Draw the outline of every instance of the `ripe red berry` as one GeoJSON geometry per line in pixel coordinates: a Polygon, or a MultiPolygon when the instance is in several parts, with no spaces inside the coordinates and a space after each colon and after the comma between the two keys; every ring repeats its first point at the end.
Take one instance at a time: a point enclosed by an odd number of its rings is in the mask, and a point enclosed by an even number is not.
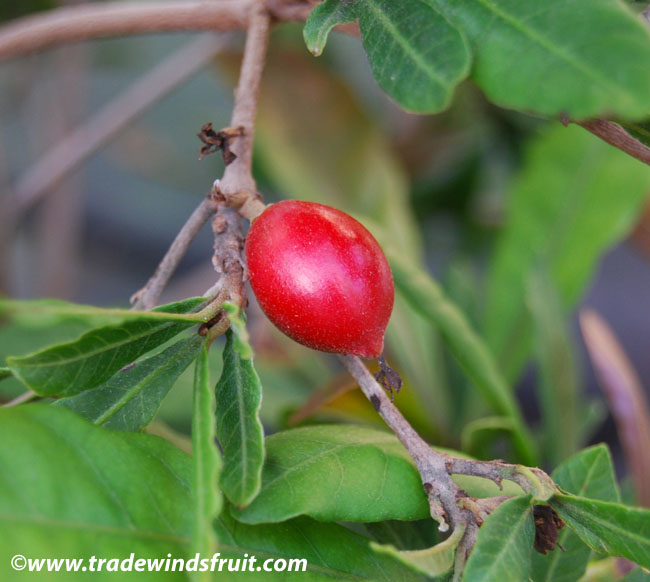
{"type": "Polygon", "coordinates": [[[385,329],[392,311],[394,296],[393,280],[389,265],[378,243],[363,225],[348,215],[336,209],[322,204],[300,201],[283,201],[269,206],[253,221],[246,241],[245,250],[251,286],[264,312],[279,329],[296,341],[317,350],[376,358],[382,353],[385,329]]]}

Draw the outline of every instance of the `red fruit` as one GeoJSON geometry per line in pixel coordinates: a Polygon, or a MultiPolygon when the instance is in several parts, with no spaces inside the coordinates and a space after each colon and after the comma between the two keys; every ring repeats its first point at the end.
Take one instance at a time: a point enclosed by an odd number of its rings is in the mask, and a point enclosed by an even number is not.
{"type": "Polygon", "coordinates": [[[334,208],[322,204],[300,201],[283,201],[269,206],[252,222],[245,247],[251,286],[264,312],[279,329],[296,341],[317,350],[377,358],[382,353],[385,329],[392,311],[394,296],[393,280],[389,265],[378,243],[364,226],[348,215],[334,208]]]}

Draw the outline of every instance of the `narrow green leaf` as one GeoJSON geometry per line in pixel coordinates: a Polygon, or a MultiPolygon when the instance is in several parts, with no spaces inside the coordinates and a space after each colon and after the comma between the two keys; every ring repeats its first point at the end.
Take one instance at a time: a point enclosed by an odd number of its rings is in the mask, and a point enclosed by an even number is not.
{"type": "Polygon", "coordinates": [[[6,367],[0,367],[0,381],[13,376],[13,375],[10,369],[6,367]]]}
{"type": "Polygon", "coordinates": [[[468,75],[470,63],[470,51],[464,36],[439,11],[419,0],[403,0],[396,2],[389,0],[358,0],[355,4],[364,45],[374,76],[381,88],[397,101],[406,110],[419,113],[434,113],[446,108],[452,97],[456,85],[468,75]]]}
{"type": "Polygon", "coordinates": [[[95,326],[127,320],[177,321],[204,322],[203,318],[196,313],[187,313],[189,309],[183,306],[181,311],[174,311],[172,306],[183,304],[191,305],[191,309],[206,299],[198,297],[160,307],[150,311],[138,311],[116,308],[102,308],[94,306],[76,304],[54,299],[22,300],[0,299],[0,316],[4,316],[21,321],[37,321],[41,323],[50,320],[57,322],[63,319],[73,319],[83,321],[95,326]]]}
{"type": "Polygon", "coordinates": [[[75,396],[58,400],[55,405],[67,408],[87,418],[96,424],[119,430],[135,432],[140,430],[149,424],[158,410],[161,402],[181,374],[197,356],[203,342],[201,336],[196,335],[178,342],[156,355],[137,362],[131,367],[117,372],[104,385],[83,392],[75,396]]]}
{"type": "Polygon", "coordinates": [[[520,582],[529,578],[531,564],[531,553],[534,535],[534,527],[531,504],[532,500],[530,496],[519,496],[502,503],[488,518],[478,531],[476,543],[470,555],[463,574],[463,582],[520,582]]]}
{"type": "Polygon", "coordinates": [[[457,547],[465,531],[465,526],[458,526],[446,540],[430,548],[418,550],[401,551],[391,545],[384,545],[371,542],[370,545],[375,552],[391,556],[413,570],[429,577],[433,577],[440,576],[449,572],[453,566],[457,547]]]}
{"type": "MultiPolygon", "coordinates": [[[[573,494],[606,501],[619,501],[619,494],[615,479],[614,471],[608,448],[604,445],[598,445],[584,450],[562,463],[552,474],[553,480],[565,490],[573,494]]],[[[536,582],[575,582],[585,573],[591,551],[571,528],[565,527],[559,532],[558,543],[565,551],[558,548],[546,555],[534,551],[533,558],[532,579],[536,582]]]]}
{"type": "Polygon", "coordinates": [[[133,552],[138,557],[185,557],[191,529],[190,492],[190,466],[189,457],[162,439],[148,435],[109,431],[95,425],[65,409],[41,404],[29,405],[0,410],[0,464],[2,471],[0,481],[0,559],[4,580],[13,579],[9,565],[12,556],[19,553],[29,558],[64,557],[89,559],[102,553],[103,557],[125,559],[133,552]]]}
{"type": "Polygon", "coordinates": [[[229,329],[226,333],[227,339],[223,354],[223,370],[222,375],[216,386],[216,402],[217,436],[223,450],[224,466],[221,478],[222,487],[226,496],[235,506],[244,507],[255,498],[261,488],[261,475],[264,458],[264,439],[263,428],[259,418],[259,412],[261,405],[261,384],[251,359],[244,358],[236,348],[235,334],[229,329]]]}
{"type": "Polygon", "coordinates": [[[577,451],[582,406],[579,397],[577,375],[574,358],[574,347],[568,335],[563,314],[557,293],[550,281],[545,270],[541,268],[534,271],[529,278],[527,287],[528,303],[532,314],[534,351],[536,356],[539,378],[536,395],[542,412],[543,431],[546,457],[552,467],[577,451]]]}
{"type": "Polygon", "coordinates": [[[342,24],[352,22],[356,20],[356,14],[353,0],[327,0],[315,6],[308,17],[303,30],[303,36],[308,49],[316,56],[321,55],[325,47],[328,36],[333,27],[342,24]]]}
{"type": "Polygon", "coordinates": [[[587,545],[598,552],[627,558],[646,568],[650,568],[650,510],[625,506],[615,503],[568,495],[556,495],[551,500],[551,504],[559,514],[576,532],[587,545]]]}
{"type": "MultiPolygon", "coordinates": [[[[7,364],[14,374],[33,391],[42,396],[71,396],[98,386],[109,379],[116,372],[142,355],[162,344],[193,324],[192,321],[175,321],[140,319],[135,319],[90,330],[76,340],[48,348],[28,356],[7,358],[7,364]]],[[[158,307],[155,311],[170,313],[185,313],[196,307],[203,300],[197,297],[180,302],[158,307]]]]}
{"type": "Polygon", "coordinates": [[[266,440],[266,459],[262,476],[262,491],[246,509],[234,513],[238,520],[250,523],[283,521],[299,515],[308,515],[321,521],[380,521],[388,519],[411,520],[428,516],[429,509],[419,475],[402,445],[390,433],[352,426],[325,426],[307,427],[285,431],[269,436],[266,440]]]}
{"type": "Polygon", "coordinates": [[[623,3],[616,0],[592,0],[587,4],[554,0],[546,0],[542,11],[534,0],[426,0],[450,18],[471,40],[475,55],[472,77],[485,92],[489,99],[502,106],[550,115],[566,114],[575,118],[588,118],[615,114],[625,118],[640,118],[648,115],[650,99],[650,34],[647,28],[623,3]]]}
{"type": "Polygon", "coordinates": [[[650,169],[619,150],[601,142],[577,126],[551,128],[530,143],[522,171],[513,183],[509,198],[508,219],[497,245],[488,282],[485,328],[487,342],[507,377],[511,380],[518,375],[530,351],[530,317],[526,308],[526,285],[532,269],[541,264],[548,266],[551,283],[557,288],[562,308],[566,309],[574,305],[588,283],[597,261],[603,252],[623,236],[633,224],[650,188],[650,169]]]}
{"type": "Polygon", "coordinates": [[[421,270],[395,254],[387,247],[396,286],[409,302],[438,329],[444,342],[458,363],[487,401],[500,413],[511,419],[513,423],[513,438],[520,454],[526,463],[534,464],[535,455],[532,440],[524,424],[518,407],[504,379],[498,369],[489,351],[478,334],[474,331],[462,312],[444,296],[443,292],[433,279],[421,270]]]}
{"type": "Polygon", "coordinates": [[[241,558],[246,554],[257,557],[252,568],[262,567],[271,558],[286,560],[286,571],[231,574],[233,580],[239,577],[247,581],[276,582],[298,581],[319,582],[333,580],[355,582],[366,580],[376,582],[423,582],[427,579],[415,573],[390,557],[377,555],[371,550],[367,538],[337,524],[320,522],[304,517],[277,524],[249,525],[235,521],[225,510],[218,519],[217,532],[220,543],[219,550],[222,556],[241,558]],[[302,563],[294,561],[292,572],[287,571],[291,560],[300,560],[306,567],[306,571],[297,570],[302,563]]]}
{"type": "MultiPolygon", "coordinates": [[[[214,521],[221,511],[222,503],[221,493],[218,487],[218,482],[222,461],[216,445],[215,410],[215,397],[210,383],[207,346],[203,345],[200,355],[196,361],[194,384],[192,430],[193,497],[194,521],[191,555],[198,553],[203,556],[212,556],[216,550],[217,542],[213,525],[214,521]]],[[[193,574],[194,580],[212,580],[213,574],[209,572],[197,572],[193,574]]]]}

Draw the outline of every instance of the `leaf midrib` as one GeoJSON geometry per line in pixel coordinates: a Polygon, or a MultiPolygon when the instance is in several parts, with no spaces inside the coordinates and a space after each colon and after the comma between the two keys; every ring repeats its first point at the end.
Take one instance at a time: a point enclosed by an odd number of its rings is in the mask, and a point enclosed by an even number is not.
{"type": "Polygon", "coordinates": [[[535,42],[540,46],[583,73],[603,85],[614,89],[615,94],[621,95],[628,99],[629,97],[626,92],[621,91],[617,85],[611,82],[609,78],[598,75],[599,71],[586,66],[570,54],[560,50],[554,44],[550,43],[533,29],[526,27],[514,17],[493,4],[490,0],[474,0],[486,8],[499,18],[521,33],[535,42]]]}
{"type": "Polygon", "coordinates": [[[374,14],[377,22],[385,27],[392,34],[392,38],[402,47],[404,51],[419,68],[429,75],[428,76],[444,89],[448,89],[452,84],[444,80],[435,69],[431,67],[421,55],[416,51],[412,47],[399,32],[389,18],[387,18],[380,8],[376,6],[373,0],[365,0],[364,5],[368,7],[374,14]]]}
{"type": "MultiPolygon", "coordinates": [[[[178,323],[168,322],[160,326],[156,326],[136,335],[130,335],[127,339],[120,342],[109,344],[95,350],[88,352],[81,352],[70,358],[53,360],[43,362],[27,363],[21,362],[21,360],[27,360],[39,355],[38,353],[22,358],[7,358],[8,363],[12,363],[16,364],[22,368],[37,368],[66,365],[70,364],[82,359],[86,359],[112,350],[118,349],[129,343],[139,340],[159,331],[163,331],[172,325],[179,325],[178,323]]],[[[71,349],[77,343],[83,339],[83,337],[66,346],[71,349]]],[[[55,350],[67,345],[63,344],[46,351],[55,350]]],[[[45,352],[39,354],[43,356],[45,352]]]]}
{"type": "MultiPolygon", "coordinates": [[[[93,421],[96,424],[101,425],[114,416],[156,380],[162,375],[166,374],[170,369],[174,367],[178,360],[182,359],[188,351],[194,347],[191,340],[181,351],[173,356],[177,359],[165,364],[155,369],[154,372],[146,376],[139,382],[129,390],[101,415],[93,421]]],[[[105,385],[95,389],[98,390],[104,388],[112,388],[109,386],[105,385]]]]}

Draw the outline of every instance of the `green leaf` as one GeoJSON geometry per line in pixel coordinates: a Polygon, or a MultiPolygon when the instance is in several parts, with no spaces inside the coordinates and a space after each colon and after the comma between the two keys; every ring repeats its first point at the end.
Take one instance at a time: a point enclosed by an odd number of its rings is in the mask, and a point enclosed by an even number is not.
{"type": "MultiPolygon", "coordinates": [[[[161,321],[144,318],[125,321],[119,324],[104,326],[90,330],[74,341],[57,345],[27,356],[7,358],[7,364],[14,374],[33,391],[42,396],[71,396],[98,386],[110,378],[116,372],[142,355],[162,344],[193,324],[193,322],[161,321]]],[[[183,313],[191,310],[201,303],[202,299],[195,298],[155,308],[156,310],[168,313],[183,313]]]]}
{"type": "Polygon", "coordinates": [[[534,464],[535,453],[531,438],[524,424],[518,407],[506,383],[486,346],[459,309],[445,297],[441,288],[426,273],[395,254],[389,247],[384,247],[390,260],[396,286],[409,302],[438,329],[444,342],[458,363],[484,397],[498,412],[511,419],[513,423],[513,437],[519,452],[527,463],[534,464]]]}
{"type": "Polygon", "coordinates": [[[136,432],[149,424],[158,410],[161,402],[181,374],[197,356],[204,339],[197,335],[179,341],[158,354],[135,363],[132,367],[119,371],[101,386],[81,393],[73,397],[58,400],[55,405],[67,408],[87,418],[94,423],[118,430],[136,432]]]}
{"type": "Polygon", "coordinates": [[[307,47],[314,56],[318,56],[322,53],[327,41],[328,36],[333,27],[342,24],[352,22],[357,19],[353,0],[326,0],[315,6],[308,17],[303,30],[303,35],[307,47]]]}
{"type": "Polygon", "coordinates": [[[13,375],[10,369],[6,367],[0,367],[0,381],[13,376],[13,375]]]}
{"type": "Polygon", "coordinates": [[[627,558],[646,568],[650,568],[650,510],[629,507],[615,503],[590,499],[569,495],[556,495],[551,500],[551,504],[559,514],[577,533],[588,546],[598,552],[627,558]]]}
{"type": "Polygon", "coordinates": [[[485,92],[488,98],[501,106],[550,115],[566,114],[574,118],[587,118],[615,114],[625,118],[640,118],[649,114],[650,92],[650,32],[633,13],[617,0],[591,0],[588,4],[553,0],[545,0],[542,11],[535,0],[426,0],[450,18],[471,40],[475,56],[472,77],[485,92]]]}
{"type": "Polygon", "coordinates": [[[530,561],[534,535],[534,526],[530,496],[519,496],[502,503],[488,518],[478,531],[476,543],[469,557],[463,576],[464,582],[520,582],[528,579],[531,565],[530,561]]]}
{"type": "Polygon", "coordinates": [[[506,225],[498,242],[488,281],[485,330],[489,346],[509,379],[516,378],[530,350],[530,317],[526,308],[526,287],[531,271],[541,264],[547,266],[552,284],[556,286],[562,308],[567,309],[575,303],[588,283],[597,261],[603,252],[628,232],[650,190],[650,169],[622,152],[598,140],[577,126],[562,127],[558,126],[548,130],[530,144],[522,170],[513,183],[510,194],[506,225]]]}
{"type": "MultiPolygon", "coordinates": [[[[277,433],[266,438],[266,458],[262,475],[262,489],[254,501],[245,509],[232,511],[238,520],[248,523],[257,523],[283,521],[299,515],[308,515],[322,521],[345,521],[368,522],[390,519],[413,520],[431,516],[419,473],[403,446],[394,435],[387,432],[349,425],[324,425],[304,427],[277,433]]],[[[503,482],[503,492],[491,481],[474,476],[453,475],[454,481],[472,497],[489,497],[499,495],[521,493],[521,488],[508,481],[503,482]]]]}
{"type": "Polygon", "coordinates": [[[470,51],[464,36],[439,11],[419,0],[358,0],[355,4],[364,45],[374,76],[381,88],[397,101],[407,111],[422,113],[433,113],[445,109],[451,100],[456,85],[468,75],[470,63],[470,51]]]}
{"type": "Polygon", "coordinates": [[[605,501],[620,502],[620,496],[610,453],[608,447],[602,443],[585,449],[564,462],[555,469],[552,474],[553,480],[563,489],[574,495],[605,501]]]}
{"type": "MultiPolygon", "coordinates": [[[[0,410],[0,465],[3,469],[0,481],[0,562],[7,573],[12,556],[22,554],[28,557],[127,558],[134,552],[136,558],[165,559],[168,553],[174,558],[186,558],[191,540],[193,516],[191,487],[192,463],[190,457],[162,439],[148,435],[110,431],[94,425],[67,410],[50,406],[30,405],[0,410]]],[[[423,579],[388,557],[375,556],[368,545],[368,539],[338,525],[322,523],[302,518],[279,524],[252,526],[236,522],[224,511],[216,524],[222,557],[238,558],[242,565],[244,554],[257,557],[256,566],[262,566],[267,559],[292,559],[307,559],[307,572],[295,574],[296,579],[312,582],[328,580],[415,582],[423,579]]],[[[295,576],[286,572],[238,573],[242,580],[285,581],[295,576]]],[[[186,580],[185,572],[169,572],[163,579],[186,580]]],[[[68,574],[57,577],[54,573],[46,579],[70,579],[68,574]]],[[[5,579],[14,580],[8,572],[5,579]]]]}
{"type": "Polygon", "coordinates": [[[536,387],[536,394],[542,413],[543,430],[546,458],[552,467],[578,450],[581,410],[582,406],[579,397],[577,375],[574,358],[574,347],[568,335],[562,311],[557,293],[550,281],[545,270],[540,268],[534,271],[529,278],[527,290],[533,325],[533,337],[539,377],[536,387]]]}
{"type": "Polygon", "coordinates": [[[248,525],[236,521],[226,512],[222,512],[217,525],[217,532],[220,542],[219,550],[223,556],[233,556],[239,559],[246,553],[257,557],[254,568],[262,566],[267,559],[280,558],[288,561],[293,558],[307,561],[307,572],[266,572],[239,574],[246,581],[258,579],[262,582],[285,582],[293,579],[308,582],[321,582],[329,580],[388,582],[424,582],[425,579],[390,557],[377,555],[369,548],[369,539],[337,524],[318,522],[305,517],[294,519],[280,524],[248,525]]]}
{"type": "MultiPolygon", "coordinates": [[[[608,448],[601,444],[584,450],[569,459],[556,468],[552,475],[553,480],[565,490],[573,494],[606,501],[620,501],[611,458],[608,448]]],[[[585,572],[591,551],[571,528],[565,527],[559,532],[558,543],[565,551],[558,548],[546,555],[534,551],[533,558],[532,579],[536,582],[573,582],[579,579],[585,572]]]]}
{"type": "Polygon", "coordinates": [[[457,547],[465,531],[465,526],[458,526],[446,540],[430,548],[418,550],[401,551],[391,545],[384,545],[371,542],[370,545],[375,552],[391,556],[413,570],[430,577],[440,576],[450,571],[454,564],[455,556],[457,547]]]}
{"type": "Polygon", "coordinates": [[[217,436],[223,450],[224,466],[221,478],[221,484],[226,497],[236,506],[245,508],[255,497],[261,488],[261,475],[264,458],[264,439],[263,428],[258,416],[261,404],[261,384],[251,359],[245,359],[236,349],[235,334],[229,329],[226,333],[227,339],[223,354],[223,373],[215,388],[216,399],[217,436]]]}
{"type": "MultiPolygon", "coordinates": [[[[208,349],[204,344],[196,363],[194,385],[192,429],[193,500],[194,522],[191,555],[198,553],[203,556],[212,556],[216,550],[217,542],[213,526],[214,521],[221,511],[222,503],[221,493],[218,487],[218,481],[222,463],[220,454],[216,447],[215,408],[215,397],[210,383],[208,355],[208,349]]],[[[195,580],[211,580],[213,576],[210,572],[197,573],[193,574],[195,580]]]]}
{"type": "Polygon", "coordinates": [[[137,557],[184,557],[191,530],[190,491],[190,466],[188,457],[166,441],[149,435],[110,431],[94,425],[66,409],[38,404],[0,409],[0,464],[2,471],[0,482],[0,558],[5,579],[13,579],[9,569],[9,559],[17,553],[31,558],[55,557],[86,558],[102,555],[107,558],[127,558],[133,551],[137,557]]]}
{"type": "Polygon", "coordinates": [[[380,521],[388,519],[411,520],[428,516],[429,509],[420,477],[402,445],[390,433],[352,426],[327,425],[300,428],[274,434],[266,438],[266,459],[262,476],[262,490],[253,503],[245,509],[234,513],[238,520],[250,523],[283,521],[299,515],[308,515],[321,521],[380,521]]]}
{"type": "Polygon", "coordinates": [[[204,318],[197,313],[186,313],[206,299],[198,297],[175,304],[171,304],[148,311],[138,311],[115,308],[102,308],[94,306],[76,304],[54,299],[24,300],[0,299],[0,316],[5,316],[20,322],[37,322],[41,325],[48,322],[57,323],[62,320],[72,319],[81,321],[96,326],[118,321],[129,320],[172,321],[204,322],[204,318]],[[173,310],[173,305],[183,305],[182,310],[178,311],[173,310]],[[192,305],[188,309],[185,305],[192,305]]]}

